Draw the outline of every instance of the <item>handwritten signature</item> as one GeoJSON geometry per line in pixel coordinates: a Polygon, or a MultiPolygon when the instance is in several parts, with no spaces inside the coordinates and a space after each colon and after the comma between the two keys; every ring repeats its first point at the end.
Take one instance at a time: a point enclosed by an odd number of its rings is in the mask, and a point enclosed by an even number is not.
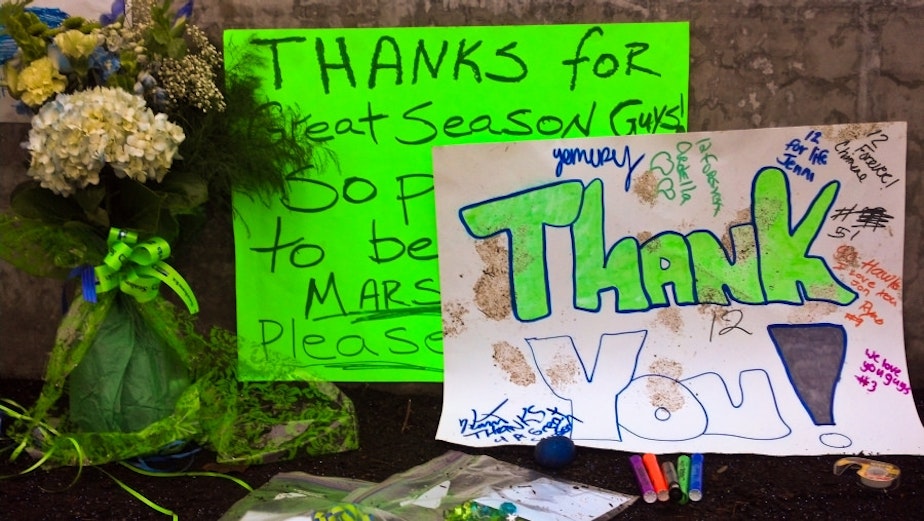
{"type": "Polygon", "coordinates": [[[628,146],[624,146],[621,153],[615,148],[608,147],[592,148],[582,148],[578,147],[568,148],[553,148],[552,157],[558,160],[555,173],[555,177],[561,177],[565,166],[573,166],[580,163],[586,164],[594,168],[600,168],[607,164],[611,164],[618,168],[628,168],[625,183],[625,191],[628,192],[631,184],[632,174],[645,156],[644,153],[633,161],[631,151],[628,146]]]}
{"type": "Polygon", "coordinates": [[[548,436],[559,435],[566,435],[572,432],[574,421],[581,422],[575,417],[561,411],[556,407],[548,407],[542,408],[532,404],[510,414],[502,410],[510,400],[506,399],[488,412],[480,412],[473,408],[469,417],[459,419],[460,432],[462,436],[483,439],[489,438],[500,442],[537,441],[548,436]]]}

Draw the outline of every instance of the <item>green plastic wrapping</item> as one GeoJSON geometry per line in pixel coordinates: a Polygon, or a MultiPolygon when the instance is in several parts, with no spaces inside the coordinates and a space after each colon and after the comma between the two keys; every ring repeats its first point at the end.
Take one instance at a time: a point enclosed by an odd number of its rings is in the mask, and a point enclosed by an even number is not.
{"type": "Polygon", "coordinates": [[[146,323],[138,311],[134,300],[118,294],[115,301],[96,332],[92,344],[83,358],[68,378],[69,398],[69,419],[77,429],[89,432],[135,432],[171,414],[179,397],[191,384],[188,368],[180,353],[176,353],[157,331],[146,323]]]}
{"type": "Polygon", "coordinates": [[[214,451],[219,462],[258,463],[353,450],[358,447],[357,423],[352,402],[332,383],[321,381],[291,382],[238,382],[236,377],[237,341],[231,332],[215,328],[206,340],[194,330],[192,318],[161,297],[142,304],[125,295],[116,292],[100,294],[96,304],[77,297],[60,323],[48,364],[42,392],[32,408],[12,426],[8,434],[19,444],[12,457],[23,451],[43,460],[42,466],[95,465],[158,453],[175,441],[194,442],[214,451]]]}

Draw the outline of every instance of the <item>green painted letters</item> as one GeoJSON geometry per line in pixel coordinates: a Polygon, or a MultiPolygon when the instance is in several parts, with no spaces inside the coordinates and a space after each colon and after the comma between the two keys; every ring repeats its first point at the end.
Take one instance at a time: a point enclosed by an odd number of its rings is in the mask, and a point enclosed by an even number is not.
{"type": "Polygon", "coordinates": [[[486,238],[501,232],[507,232],[511,269],[511,291],[514,313],[521,321],[533,321],[549,315],[551,307],[548,288],[547,267],[545,255],[545,226],[565,227],[571,225],[577,217],[581,206],[583,186],[579,180],[554,183],[460,209],[460,217],[473,237],[486,238]]]}
{"type": "Polygon", "coordinates": [[[838,193],[839,184],[832,182],[823,187],[799,221],[793,226],[788,180],[779,168],[764,168],[755,175],[752,193],[752,222],[729,226],[732,255],[712,232],[698,229],[686,235],[672,231],[665,231],[640,244],[632,235],[617,240],[608,250],[604,229],[604,182],[596,178],[585,186],[579,180],[561,181],[461,208],[460,217],[471,236],[484,239],[505,231],[508,237],[512,307],[516,316],[523,321],[539,320],[551,314],[545,226],[571,227],[574,262],[574,308],[599,313],[602,291],[616,292],[616,312],[632,312],[670,305],[668,291],[672,288],[675,305],[710,303],[728,305],[731,299],[744,304],[790,303],[800,304],[807,300],[823,300],[847,306],[858,297],[836,277],[823,258],[808,253],[838,193]]]}

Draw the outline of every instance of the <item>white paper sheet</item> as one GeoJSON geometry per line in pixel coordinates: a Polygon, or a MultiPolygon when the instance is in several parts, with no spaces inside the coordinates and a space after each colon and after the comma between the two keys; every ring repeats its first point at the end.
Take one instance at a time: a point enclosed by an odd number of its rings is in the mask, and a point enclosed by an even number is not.
{"type": "Polygon", "coordinates": [[[902,329],[902,265],[904,229],[906,125],[902,123],[865,124],[439,147],[434,152],[445,357],[444,407],[437,438],[465,445],[533,444],[551,434],[569,435],[578,445],[638,452],[704,452],[773,454],[924,454],[924,435],[909,386],[902,329]]]}

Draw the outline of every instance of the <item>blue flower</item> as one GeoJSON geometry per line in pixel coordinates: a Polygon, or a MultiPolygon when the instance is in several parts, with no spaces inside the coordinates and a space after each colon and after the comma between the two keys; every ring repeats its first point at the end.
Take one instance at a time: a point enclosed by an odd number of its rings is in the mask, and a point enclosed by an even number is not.
{"type": "Polygon", "coordinates": [[[47,49],[47,54],[53,63],[55,63],[60,73],[67,74],[74,71],[69,60],[61,51],[59,47],[53,44],[50,44],[47,49]]]}
{"type": "Polygon", "coordinates": [[[146,98],[149,104],[154,110],[161,111],[166,108],[168,99],[166,91],[160,87],[155,87],[152,91],[146,98]]]}
{"type": "Polygon", "coordinates": [[[189,18],[192,16],[194,0],[189,0],[177,9],[174,20],[177,20],[181,18],[189,18]]]}
{"type": "Polygon", "coordinates": [[[14,104],[14,110],[17,115],[33,117],[35,113],[28,105],[18,99],[14,104]]]}
{"type": "Polygon", "coordinates": [[[111,12],[107,14],[105,13],[100,16],[100,21],[102,25],[110,25],[116,21],[125,14],[125,4],[124,0],[114,0],[111,5],[111,12]]]}
{"type": "Polygon", "coordinates": [[[149,90],[153,88],[157,85],[156,79],[150,74],[146,72],[142,72],[139,76],[138,80],[140,81],[145,91],[149,90]]]}
{"type": "Polygon", "coordinates": [[[102,47],[98,47],[89,57],[89,65],[91,69],[97,72],[102,83],[105,84],[111,75],[115,73],[120,69],[121,65],[118,55],[109,51],[102,47]]]}

